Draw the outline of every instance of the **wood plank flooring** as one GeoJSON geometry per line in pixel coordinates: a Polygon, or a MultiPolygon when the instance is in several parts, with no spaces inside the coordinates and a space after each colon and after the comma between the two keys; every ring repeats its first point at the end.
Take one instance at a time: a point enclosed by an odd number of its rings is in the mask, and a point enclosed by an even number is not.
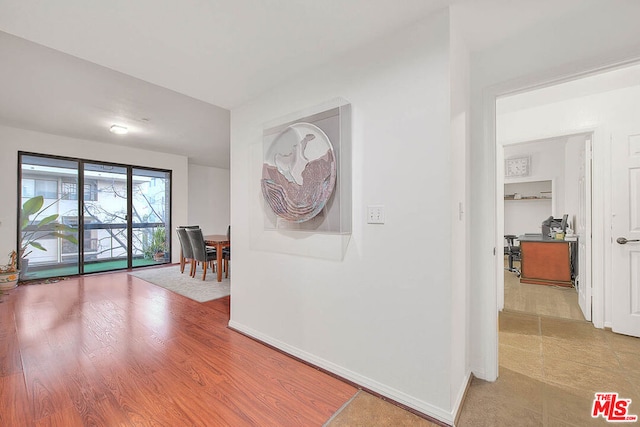
{"type": "Polygon", "coordinates": [[[0,297],[0,426],[112,426],[116,425],[209,426],[320,426],[357,392],[355,388],[226,328],[229,317],[229,297],[205,303],[198,303],[124,273],[114,273],[74,278],[51,284],[21,286],[0,297]]]}

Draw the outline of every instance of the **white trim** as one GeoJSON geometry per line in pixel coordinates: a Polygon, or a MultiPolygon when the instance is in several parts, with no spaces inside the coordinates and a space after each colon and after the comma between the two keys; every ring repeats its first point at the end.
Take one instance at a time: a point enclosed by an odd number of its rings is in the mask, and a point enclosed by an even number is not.
{"type": "Polygon", "coordinates": [[[611,283],[610,277],[611,271],[611,250],[609,242],[611,241],[611,217],[607,212],[611,212],[611,191],[606,190],[611,188],[610,165],[611,158],[609,145],[601,126],[593,130],[592,137],[592,196],[591,229],[592,233],[591,248],[591,255],[592,317],[591,322],[597,328],[603,328],[605,320],[605,305],[606,301],[605,290],[605,283],[611,283]],[[593,262],[601,259],[603,262],[593,262]]]}
{"type": "Polygon", "coordinates": [[[471,370],[466,373],[463,383],[465,385],[459,389],[455,400],[452,407],[452,419],[454,420],[453,424],[457,418],[461,409],[467,392],[471,384],[472,377],[471,370]]]}
{"type": "Polygon", "coordinates": [[[227,324],[234,329],[267,344],[271,345],[281,350],[286,353],[333,373],[402,404],[415,409],[431,417],[449,424],[453,425],[454,419],[453,413],[440,408],[406,394],[400,391],[390,387],[331,362],[266,335],[260,332],[232,320],[227,324]]]}

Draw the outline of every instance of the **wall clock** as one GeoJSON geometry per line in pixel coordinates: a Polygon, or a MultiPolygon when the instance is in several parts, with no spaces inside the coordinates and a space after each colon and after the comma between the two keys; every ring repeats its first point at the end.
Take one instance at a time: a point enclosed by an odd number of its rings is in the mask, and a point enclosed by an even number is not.
{"type": "Polygon", "coordinates": [[[523,157],[513,158],[505,160],[505,177],[516,177],[525,176],[529,175],[530,171],[530,156],[525,156],[523,157]]]}

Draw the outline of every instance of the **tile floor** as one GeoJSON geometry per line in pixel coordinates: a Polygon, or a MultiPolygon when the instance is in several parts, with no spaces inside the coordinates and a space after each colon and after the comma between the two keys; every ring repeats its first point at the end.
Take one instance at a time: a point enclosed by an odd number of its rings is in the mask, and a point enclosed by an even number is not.
{"type": "MultiPolygon", "coordinates": [[[[504,279],[505,289],[505,295],[504,308],[508,310],[526,312],[535,314],[559,317],[578,320],[585,320],[585,319],[578,305],[578,295],[575,288],[520,283],[519,279],[516,274],[505,271],[504,279]]],[[[514,262],[515,268],[520,268],[519,262],[514,262]]]]}
{"type": "Polygon", "coordinates": [[[492,383],[474,379],[466,397],[459,421],[458,426],[572,426],[611,425],[604,420],[591,418],[591,410],[595,392],[618,392],[620,397],[633,399],[629,408],[631,414],[640,415],[640,339],[616,334],[609,331],[596,329],[588,322],[505,311],[500,314],[499,380],[492,383]]]}
{"type": "MultiPolygon", "coordinates": [[[[628,413],[640,416],[640,338],[634,338],[594,328],[592,324],[585,321],[577,305],[577,297],[573,288],[560,288],[538,285],[521,285],[513,273],[505,272],[505,310],[499,315],[499,379],[493,383],[473,378],[457,423],[458,427],[475,426],[508,427],[530,426],[571,427],[611,425],[601,418],[592,419],[591,410],[595,392],[618,392],[621,398],[633,399],[628,413]]],[[[431,426],[436,425],[362,391],[326,424],[331,427],[354,426],[431,426]]]]}

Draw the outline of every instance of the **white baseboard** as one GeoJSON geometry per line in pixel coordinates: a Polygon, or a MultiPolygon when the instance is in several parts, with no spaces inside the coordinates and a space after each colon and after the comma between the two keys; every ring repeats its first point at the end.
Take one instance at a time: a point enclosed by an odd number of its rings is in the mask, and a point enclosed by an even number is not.
{"type": "MultiPolygon", "coordinates": [[[[411,396],[405,393],[383,384],[338,365],[292,346],[231,320],[229,323],[229,327],[234,329],[267,344],[276,347],[282,351],[339,376],[365,388],[369,389],[379,394],[416,410],[426,415],[451,425],[454,423],[454,411],[450,412],[411,396]]],[[[464,395],[464,389],[462,395],[458,398],[462,399],[464,395]]]]}
{"type": "Polygon", "coordinates": [[[452,419],[457,420],[460,411],[472,379],[471,371],[468,371],[466,374],[463,382],[464,386],[460,388],[457,395],[453,405],[452,414],[452,419]]]}

